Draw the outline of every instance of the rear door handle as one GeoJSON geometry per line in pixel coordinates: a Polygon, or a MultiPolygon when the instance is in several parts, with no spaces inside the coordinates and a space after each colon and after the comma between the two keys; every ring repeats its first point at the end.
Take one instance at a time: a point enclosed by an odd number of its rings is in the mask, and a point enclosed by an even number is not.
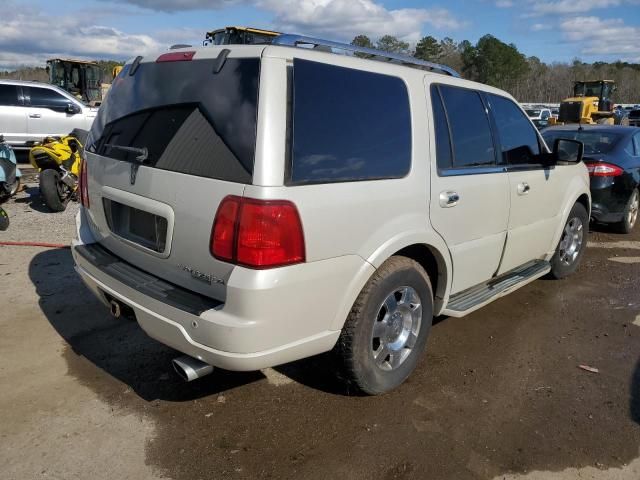
{"type": "Polygon", "coordinates": [[[41,118],[41,114],[29,114],[29,118],[41,118]]]}
{"type": "Polygon", "coordinates": [[[457,205],[460,199],[460,195],[457,192],[451,191],[440,192],[439,200],[440,206],[444,208],[449,208],[453,207],[457,205]]]}
{"type": "Polygon", "coordinates": [[[530,185],[526,182],[522,182],[517,185],[517,191],[518,195],[526,195],[529,193],[530,189],[530,185]]]}

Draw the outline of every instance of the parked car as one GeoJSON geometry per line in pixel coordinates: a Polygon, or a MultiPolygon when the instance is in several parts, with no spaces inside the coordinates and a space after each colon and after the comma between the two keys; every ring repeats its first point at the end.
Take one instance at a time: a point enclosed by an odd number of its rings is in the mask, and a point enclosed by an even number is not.
{"type": "Polygon", "coordinates": [[[621,232],[626,233],[631,232],[637,221],[640,198],[640,129],[624,126],[584,126],[571,125],[547,128],[542,135],[548,143],[561,139],[574,139],[584,143],[584,161],[587,166],[591,180],[592,208],[591,215],[594,221],[616,225],[621,232]]]}
{"type": "Polygon", "coordinates": [[[97,113],[97,108],[90,107],[64,90],[53,85],[37,82],[13,80],[0,80],[0,133],[4,134],[6,141],[15,149],[28,149],[36,142],[51,136],[64,136],[76,128],[89,130],[97,113]]]}
{"type": "Polygon", "coordinates": [[[629,126],[638,127],[640,127],[640,107],[629,112],[628,118],[629,120],[629,126]]]}
{"type": "Polygon", "coordinates": [[[533,120],[539,120],[548,121],[549,118],[553,116],[551,110],[547,108],[530,108],[526,110],[527,115],[533,120]]]}
{"type": "Polygon", "coordinates": [[[232,370],[257,370],[333,350],[342,379],[367,394],[380,394],[400,385],[416,367],[424,350],[434,315],[463,316],[545,274],[563,279],[577,268],[586,245],[590,205],[589,182],[578,142],[559,139],[551,153],[526,114],[507,92],[459,78],[451,69],[412,58],[320,40],[282,35],[269,46],[214,46],[179,50],[130,60],[104,102],[89,135],[80,180],[81,207],[72,251],[76,268],[89,288],[118,316],[128,311],[150,336],[187,355],[174,360],[174,368],[187,380],[201,377],[216,367],[232,370]],[[329,53],[336,46],[371,58],[329,53]],[[295,48],[303,43],[317,48],[295,48]]]}

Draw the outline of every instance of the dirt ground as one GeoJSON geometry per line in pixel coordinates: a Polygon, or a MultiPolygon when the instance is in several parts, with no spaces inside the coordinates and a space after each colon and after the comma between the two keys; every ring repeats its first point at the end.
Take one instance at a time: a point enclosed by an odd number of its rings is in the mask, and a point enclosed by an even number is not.
{"type": "MultiPolygon", "coordinates": [[[[463,319],[439,318],[431,331],[426,355],[409,381],[396,391],[381,397],[350,396],[334,379],[324,356],[260,372],[241,374],[220,371],[187,385],[172,372],[169,361],[178,353],[146,337],[134,321],[116,320],[89,294],[74,271],[69,250],[0,246],[0,360],[0,478],[5,479],[251,479],[255,478],[356,479],[498,479],[521,480],[613,479],[638,480],[640,471],[640,227],[630,236],[602,230],[591,233],[589,247],[577,275],[563,281],[539,280],[463,319]],[[577,368],[582,364],[598,368],[599,374],[577,368]]],[[[14,223],[0,239],[68,242],[73,232],[72,211],[52,216],[38,208],[37,189],[31,189],[6,206],[14,223]]]]}

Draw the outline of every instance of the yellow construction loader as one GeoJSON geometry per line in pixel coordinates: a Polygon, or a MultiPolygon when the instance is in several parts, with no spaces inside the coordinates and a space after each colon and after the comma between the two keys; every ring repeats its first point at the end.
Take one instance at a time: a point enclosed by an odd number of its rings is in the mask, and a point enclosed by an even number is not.
{"type": "Polygon", "coordinates": [[[234,26],[230,26],[224,28],[212,31],[206,33],[205,39],[203,45],[252,44],[270,44],[274,38],[281,34],[278,32],[248,27],[234,26]]]}
{"type": "Polygon", "coordinates": [[[614,105],[611,98],[616,89],[615,81],[610,80],[597,80],[593,81],[578,81],[574,83],[574,89],[573,96],[565,99],[561,102],[558,119],[550,119],[549,124],[570,124],[574,123],[587,124],[608,124],[612,125],[620,122],[620,119],[614,115],[613,109],[614,105]]]}

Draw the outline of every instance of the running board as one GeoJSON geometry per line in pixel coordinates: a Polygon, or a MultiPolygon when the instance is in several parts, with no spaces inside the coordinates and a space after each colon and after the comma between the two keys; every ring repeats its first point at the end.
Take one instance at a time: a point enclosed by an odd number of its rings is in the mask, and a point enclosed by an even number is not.
{"type": "Polygon", "coordinates": [[[550,263],[542,260],[538,260],[528,263],[487,282],[467,289],[451,296],[446,307],[442,313],[452,317],[462,317],[503,296],[527,284],[548,273],[551,269],[550,263]]]}

